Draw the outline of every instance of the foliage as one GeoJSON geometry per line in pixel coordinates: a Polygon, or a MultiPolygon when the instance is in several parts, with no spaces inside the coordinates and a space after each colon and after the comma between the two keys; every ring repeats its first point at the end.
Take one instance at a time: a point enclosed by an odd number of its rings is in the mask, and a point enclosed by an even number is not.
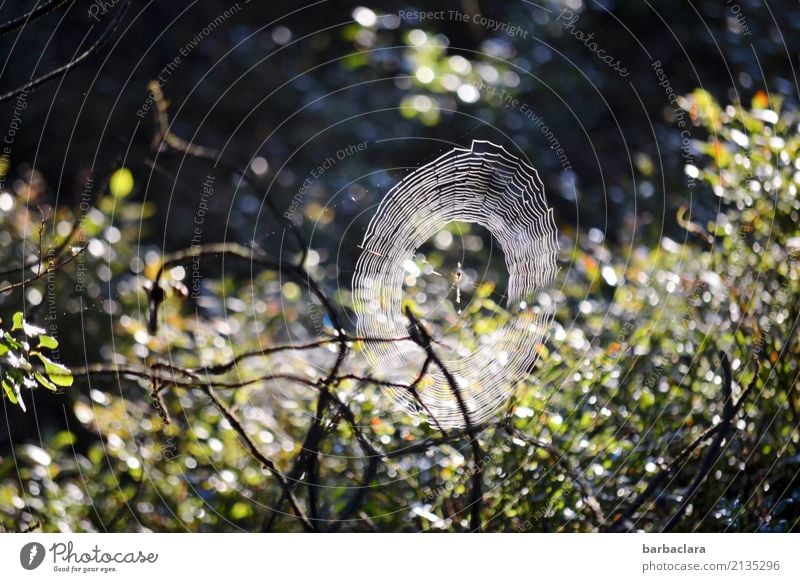
{"type": "Polygon", "coordinates": [[[48,357],[41,350],[56,350],[59,344],[55,338],[46,334],[45,330],[26,322],[21,311],[13,314],[12,326],[9,331],[0,330],[0,355],[2,362],[0,369],[0,378],[6,397],[14,404],[19,405],[22,410],[26,411],[22,389],[32,389],[40,385],[55,392],[61,387],[70,387],[74,379],[68,368],[48,357]],[[38,361],[42,368],[36,368],[33,361],[38,361]]]}
{"type": "MultiPolygon", "coordinates": [[[[611,527],[665,465],[723,415],[722,374],[714,354],[721,349],[732,358],[736,398],[753,379],[755,359],[764,365],[711,474],[691,503],[682,528],[710,530],[791,530],[793,509],[800,500],[797,476],[797,434],[790,429],[796,412],[797,342],[798,269],[794,226],[797,215],[797,119],[793,113],[738,105],[722,108],[699,90],[681,101],[696,125],[708,131],[708,140],[694,144],[703,158],[685,170],[703,182],[702,195],[718,197],[718,212],[701,225],[684,214],[685,241],[663,238],[655,249],[640,244],[611,249],[598,237],[562,232],[564,268],[558,285],[541,296],[559,307],[551,339],[528,383],[520,387],[507,425],[495,425],[482,432],[485,517],[488,529],[584,531],[611,527]]],[[[158,393],[147,377],[97,378],[69,400],[79,421],[97,433],[98,441],[73,458],[58,451],[76,440],[71,431],[50,435],[40,446],[19,445],[20,476],[27,492],[17,492],[16,478],[5,480],[1,490],[6,520],[41,521],[45,529],[253,530],[262,527],[281,495],[273,477],[248,455],[230,421],[197,390],[176,386],[158,393]],[[136,520],[119,518],[130,511],[136,520]]],[[[140,264],[113,229],[143,210],[136,203],[103,196],[91,211],[93,236],[106,236],[103,254],[110,249],[115,321],[114,361],[170,361],[185,368],[208,369],[241,354],[288,341],[297,345],[333,336],[330,320],[314,326],[320,307],[301,285],[283,281],[270,269],[247,280],[235,274],[203,278],[202,295],[193,309],[180,289],[193,262],[168,267],[157,284],[166,290],[159,333],[149,334],[144,306],[153,290],[141,278],[153,279],[164,263],[153,253],[135,274],[122,266],[140,264]]],[[[380,377],[381,370],[368,370],[357,345],[345,364],[353,379],[342,379],[334,388],[339,398],[354,410],[357,428],[386,456],[358,514],[344,529],[464,529],[473,466],[465,439],[447,441],[416,456],[403,450],[438,437],[436,428],[398,413],[388,406],[380,388],[358,377],[380,377]]],[[[282,473],[288,471],[309,424],[317,393],[309,388],[268,378],[295,371],[313,383],[335,358],[335,340],[314,350],[287,351],[240,361],[223,377],[264,379],[219,395],[240,417],[245,430],[282,473]]],[[[323,489],[320,512],[331,517],[341,514],[368,462],[354,438],[353,427],[333,416],[326,425],[319,471],[323,489]]],[[[50,389],[72,382],[65,369],[43,357],[37,349],[58,347],[56,340],[17,316],[2,342],[5,350],[4,386],[30,386],[34,378],[50,389]],[[26,364],[34,355],[46,365],[43,373],[26,364]]],[[[662,488],[624,523],[624,528],[658,530],[679,504],[702,459],[702,447],[680,464],[662,488]]],[[[498,301],[503,282],[489,278],[466,299],[476,331],[500,324],[507,315],[498,301]]],[[[455,246],[442,245],[425,255],[435,270],[447,268],[455,246]]],[[[450,287],[435,280],[417,282],[435,305],[450,293],[450,287]]],[[[299,527],[296,519],[284,516],[277,527],[290,531],[299,527]]],[[[457,224],[451,229],[465,241],[471,225],[457,224]]],[[[21,404],[19,388],[6,388],[8,398],[21,404]]],[[[15,475],[11,458],[4,459],[2,474],[15,475]]],[[[319,277],[324,265],[307,263],[310,275],[319,277]]],[[[347,293],[337,294],[339,307],[347,307],[347,293]]]]}
{"type": "MultiPolygon", "coordinates": [[[[688,531],[794,531],[800,515],[798,357],[800,140],[796,104],[755,88],[746,103],[718,104],[727,82],[715,78],[717,38],[692,34],[682,39],[688,53],[710,55],[691,64],[698,77],[669,70],[677,92],[689,91],[702,76],[704,87],[677,99],[691,129],[689,160],[682,158],[679,131],[659,120],[665,97],[647,62],[636,85],[667,146],[649,142],[624,83],[598,75],[599,61],[552,22],[537,23],[551,47],[442,21],[388,26],[388,19],[352,22],[345,4],[324,10],[325,28],[342,14],[343,28],[313,35],[314,54],[283,51],[289,28],[258,30],[252,16],[208,41],[181,66],[226,63],[198,85],[187,67],[170,73],[163,90],[177,101],[147,96],[148,114],[184,111],[173,124],[134,115],[109,118],[109,136],[134,135],[122,161],[117,143],[72,140],[72,114],[142,108],[143,86],[118,86],[119,72],[103,73],[91,107],[56,102],[45,159],[36,171],[19,159],[0,158],[0,264],[0,308],[4,316],[0,348],[7,430],[0,432],[0,525],[20,531],[39,525],[43,531],[301,531],[306,526],[285,498],[288,483],[300,508],[315,507],[320,529],[402,531],[472,529],[469,519],[476,473],[482,485],[481,522],[488,531],[660,531],[676,518],[675,528],[688,531]],[[407,138],[413,134],[436,145],[465,144],[473,137],[505,138],[533,157],[559,219],[562,271],[539,301],[557,306],[556,319],[539,361],[502,418],[469,434],[450,433],[393,409],[384,393],[390,377],[368,365],[352,333],[349,271],[369,209],[404,173],[394,169],[428,162],[437,152],[407,138]],[[348,157],[312,181],[317,164],[345,144],[368,143],[368,155],[348,157]],[[531,116],[535,113],[558,135],[576,168],[567,172],[531,116]],[[589,126],[610,185],[593,174],[583,123],[589,126]],[[279,218],[307,178],[311,183],[290,224],[279,218]],[[561,50],[592,83],[584,87],[555,55],[561,50]],[[197,253],[202,244],[224,241],[239,253],[197,253]],[[61,179],[64,160],[100,160],[61,179]],[[313,431],[318,437],[312,462],[298,463],[313,431]],[[316,281],[342,321],[333,319],[309,281],[316,281]],[[552,95],[570,95],[579,106],[568,115],[552,95]],[[222,162],[208,162],[218,153],[197,143],[227,143],[222,162]],[[228,50],[252,34],[260,50],[228,50]],[[197,190],[211,175],[214,194],[198,202],[197,190]],[[618,160],[629,142],[637,175],[618,160]],[[317,423],[323,387],[332,399],[317,423]],[[74,247],[65,260],[49,260],[56,249],[74,247]],[[345,343],[339,376],[328,376],[345,343]],[[664,200],[652,195],[658,178],[664,179],[664,200]],[[600,107],[594,80],[612,106],[600,107]],[[276,54],[257,64],[264,46],[276,54]],[[449,43],[464,28],[471,38],[449,43]],[[230,133],[231,116],[243,133],[230,133]],[[576,209],[585,222],[570,224],[576,209]]],[[[449,272],[461,261],[473,286],[464,289],[463,338],[490,332],[505,322],[503,256],[489,234],[474,225],[453,223],[425,247],[406,301],[417,316],[457,319],[449,272]]],[[[750,18],[761,64],[735,33],[719,39],[740,79],[762,79],[787,93],[769,21],[750,18]]],[[[167,34],[150,52],[151,35],[133,33],[122,46],[146,55],[131,84],[164,71],[163,55],[180,54],[180,34],[167,34]]],[[[626,35],[600,34],[609,54],[629,54],[626,35]]],[[[517,22],[530,18],[529,7],[498,5],[499,19],[517,22]]],[[[604,7],[581,13],[581,27],[604,31],[604,7]]],[[[33,51],[9,63],[29,74],[33,51]]],[[[194,21],[211,22],[219,13],[210,3],[194,21]]],[[[719,2],[699,3],[708,14],[719,14],[719,2]]],[[[616,3],[638,16],[642,2],[616,3]]],[[[674,11],[684,30],[690,11],[674,11]]],[[[184,10],[164,2],[150,10],[184,10]]],[[[86,87],[98,75],[87,67],[86,87]]]]}

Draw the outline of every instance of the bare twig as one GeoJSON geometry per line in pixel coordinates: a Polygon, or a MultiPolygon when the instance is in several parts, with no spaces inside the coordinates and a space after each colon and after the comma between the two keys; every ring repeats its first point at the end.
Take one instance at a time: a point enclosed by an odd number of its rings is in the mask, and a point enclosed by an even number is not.
{"type": "Polygon", "coordinates": [[[153,146],[157,147],[161,142],[176,151],[181,152],[196,157],[214,161],[220,155],[217,150],[188,142],[172,132],[168,114],[169,101],[164,96],[162,88],[160,83],[154,80],[148,83],[148,89],[156,106],[154,112],[155,119],[158,126],[158,132],[155,136],[153,146]]]}
{"type": "Polygon", "coordinates": [[[70,0],[49,0],[28,12],[11,19],[0,25],[0,37],[12,31],[29,24],[57,9],[68,2],[70,0]]]}
{"type": "Polygon", "coordinates": [[[216,395],[211,387],[204,385],[203,390],[237,433],[252,456],[258,461],[275,477],[288,499],[294,511],[306,531],[315,531],[316,527],[309,520],[301,508],[290,487],[285,476],[279,471],[271,460],[263,454],[256,444],[248,434],[241,422],[232,410],[216,395]]]}
{"type": "Polygon", "coordinates": [[[405,313],[410,323],[410,335],[425,351],[428,358],[440,369],[453,393],[462,415],[465,425],[465,431],[469,438],[473,459],[471,496],[469,507],[471,508],[470,527],[471,531],[480,531],[481,527],[482,488],[483,468],[483,459],[477,433],[474,428],[469,413],[468,408],[455,378],[436,353],[433,347],[432,339],[428,331],[414,315],[410,308],[406,307],[405,313]]]}
{"type": "Polygon", "coordinates": [[[45,269],[37,268],[37,273],[15,283],[7,285],[6,287],[0,288],[0,294],[6,293],[15,289],[27,286],[48,274],[57,271],[73,261],[88,248],[85,246],[80,249],[59,260],[52,258],[45,269]]]}
{"type": "MultiPolygon", "coordinates": [[[[257,357],[263,357],[286,351],[303,351],[321,348],[331,344],[340,342],[342,338],[333,337],[303,344],[274,346],[242,353],[225,363],[206,367],[194,368],[192,372],[203,375],[207,374],[216,375],[228,372],[244,360],[257,357]]],[[[361,338],[348,336],[345,340],[349,343],[359,342],[391,343],[395,342],[408,341],[409,337],[397,338],[361,338]]],[[[351,375],[342,375],[339,379],[349,379],[368,382],[375,384],[384,384],[381,380],[351,375]]],[[[391,382],[385,385],[393,385],[391,382]]]]}
{"type": "Polygon", "coordinates": [[[131,0],[124,0],[122,5],[117,11],[114,17],[93,44],[84,52],[69,62],[46,73],[0,96],[0,104],[10,100],[23,93],[31,91],[62,75],[66,74],[79,66],[101,49],[117,30],[130,5],[131,0]]]}
{"type": "Polygon", "coordinates": [[[555,463],[559,465],[565,470],[581,492],[586,504],[593,512],[597,526],[600,527],[606,522],[606,517],[590,483],[582,475],[579,467],[574,466],[566,454],[561,451],[553,444],[545,442],[527,435],[514,427],[510,423],[506,423],[503,428],[508,434],[533,446],[544,450],[554,459],[555,463]]]}
{"type": "Polygon", "coordinates": [[[345,521],[361,507],[372,482],[377,473],[381,456],[374,446],[366,437],[360,429],[352,412],[348,406],[337,397],[335,393],[331,392],[330,396],[334,405],[351,428],[365,456],[367,464],[363,474],[360,486],[330,528],[330,531],[337,531],[345,521]]]}
{"type": "MultiPolygon", "coordinates": [[[[166,98],[159,83],[155,81],[151,81],[148,86],[156,105],[154,114],[158,129],[152,145],[156,150],[162,144],[173,151],[201,159],[212,161],[231,175],[239,175],[252,188],[257,191],[261,188],[249,172],[249,166],[241,170],[223,161],[218,150],[191,143],[178,136],[172,131],[168,113],[169,102],[166,98]]],[[[270,196],[264,196],[265,204],[276,220],[288,228],[295,240],[301,253],[300,259],[296,264],[301,267],[305,264],[309,247],[296,225],[281,213],[270,196]]]]}
{"type": "Polygon", "coordinates": [[[687,218],[688,206],[682,205],[678,210],[676,214],[676,218],[679,225],[687,231],[698,235],[703,238],[706,243],[713,245],[715,241],[714,237],[703,227],[687,218]]]}

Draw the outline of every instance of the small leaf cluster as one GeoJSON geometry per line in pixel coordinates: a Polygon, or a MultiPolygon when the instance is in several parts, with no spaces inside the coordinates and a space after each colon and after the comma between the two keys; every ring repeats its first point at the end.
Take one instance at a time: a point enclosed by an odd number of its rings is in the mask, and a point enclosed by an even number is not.
{"type": "Polygon", "coordinates": [[[26,412],[26,407],[23,395],[23,389],[32,389],[42,386],[55,392],[61,387],[68,387],[72,385],[73,377],[69,369],[41,351],[46,350],[51,352],[58,349],[58,341],[53,337],[46,334],[46,330],[31,324],[26,321],[22,312],[13,313],[11,329],[7,331],[0,327],[0,383],[7,398],[26,412]]]}

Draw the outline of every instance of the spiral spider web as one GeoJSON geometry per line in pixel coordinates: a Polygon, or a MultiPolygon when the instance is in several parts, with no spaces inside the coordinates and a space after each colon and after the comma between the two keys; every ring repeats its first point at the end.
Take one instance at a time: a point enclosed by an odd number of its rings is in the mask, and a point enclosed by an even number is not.
{"type": "MultiPolygon", "coordinates": [[[[510,316],[504,325],[475,339],[476,348],[465,351],[463,344],[452,348],[433,346],[456,380],[473,424],[488,420],[504,407],[517,382],[529,373],[538,356],[540,346],[552,318],[554,308],[537,305],[535,292],[552,281],[556,272],[557,236],[552,209],[547,206],[542,183],[535,169],[492,142],[474,140],[470,149],[456,148],[408,175],[385,196],[367,229],[353,279],[353,296],[359,336],[391,339],[407,336],[409,323],[403,312],[405,264],[427,240],[453,221],[474,223],[484,227],[497,239],[503,251],[508,272],[507,306],[510,316]]],[[[418,416],[424,409],[444,428],[465,427],[466,419],[442,371],[430,365],[425,382],[418,384],[418,401],[408,389],[386,389],[391,399],[406,411],[418,416]]],[[[370,364],[384,373],[391,373],[393,381],[409,384],[416,379],[425,356],[419,346],[407,342],[367,342],[363,350],[370,364]]],[[[423,321],[436,340],[445,342],[433,323],[423,321]]]]}

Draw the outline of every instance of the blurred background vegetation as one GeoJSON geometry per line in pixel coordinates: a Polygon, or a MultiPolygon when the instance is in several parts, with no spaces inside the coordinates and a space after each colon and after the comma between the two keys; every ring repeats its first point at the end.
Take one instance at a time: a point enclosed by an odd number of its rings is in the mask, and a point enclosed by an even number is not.
{"type": "MultiPolygon", "coordinates": [[[[245,352],[324,338],[337,331],[309,287],[281,272],[226,258],[170,265],[157,281],[164,294],[156,331],[150,327],[152,286],[167,253],[220,240],[260,251],[273,260],[300,261],[343,316],[341,327],[353,333],[349,286],[365,228],[385,193],[411,170],[473,139],[490,139],[537,167],[556,215],[561,251],[559,280],[539,300],[557,307],[555,322],[532,376],[519,386],[506,418],[481,430],[484,529],[492,531],[663,530],[677,512],[680,531],[793,531],[800,521],[798,351],[800,145],[796,65],[800,42],[800,11],[796,2],[587,0],[451,1],[414,5],[398,2],[238,3],[135,3],[98,54],[65,76],[0,105],[7,154],[0,158],[0,359],[4,414],[0,429],[0,524],[9,531],[301,531],[302,524],[282,500],[278,479],[253,458],[222,412],[200,388],[168,386],[155,401],[148,378],[78,373],[89,364],[150,366],[160,360],[187,368],[220,365],[245,352]],[[686,456],[680,452],[725,418],[731,401],[739,405],[715,457],[711,434],[686,456]],[[625,65],[626,77],[599,59],[590,42],[625,65]],[[731,362],[730,399],[719,351],[731,362]],[[439,18],[414,18],[419,10],[444,11],[439,18]],[[305,253],[292,234],[296,229],[309,244],[305,253]]],[[[467,530],[473,464],[467,437],[437,442],[437,428],[396,411],[375,384],[347,378],[334,391],[382,458],[357,511],[334,527],[347,531],[467,530]]],[[[270,379],[219,393],[265,456],[284,474],[289,472],[315,416],[318,392],[306,385],[270,379]]],[[[73,3],[1,38],[3,93],[70,60],[98,36],[125,2],[103,11],[73,3]]],[[[505,266],[489,233],[460,222],[434,238],[424,258],[441,273],[463,260],[468,281],[464,318],[478,331],[491,331],[503,318],[505,266]]],[[[323,531],[344,514],[370,464],[350,425],[332,411],[325,419],[316,486],[294,489],[302,506],[314,488],[323,531]]],[[[230,381],[292,373],[317,383],[337,357],[335,343],[320,349],[245,359],[226,374],[230,381]]],[[[452,303],[452,282],[427,274],[408,285],[416,303],[452,303]]],[[[342,365],[352,375],[381,377],[355,346],[342,365]]],[[[10,2],[0,9],[1,22],[25,12],[28,2],[10,2]]]]}

